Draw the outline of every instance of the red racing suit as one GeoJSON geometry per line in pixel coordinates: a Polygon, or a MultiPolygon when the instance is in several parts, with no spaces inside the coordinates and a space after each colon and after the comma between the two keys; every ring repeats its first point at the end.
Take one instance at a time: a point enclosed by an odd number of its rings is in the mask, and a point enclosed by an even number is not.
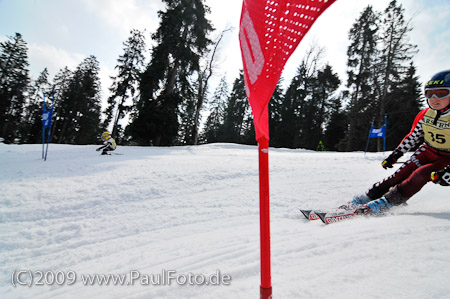
{"type": "Polygon", "coordinates": [[[372,200],[377,199],[384,195],[391,189],[391,193],[395,193],[395,196],[390,196],[389,201],[394,205],[403,203],[419,191],[430,179],[431,172],[441,170],[450,164],[450,110],[442,111],[439,113],[435,110],[428,108],[423,110],[416,116],[411,131],[401,142],[395,150],[402,155],[411,149],[421,144],[408,161],[405,162],[395,173],[381,181],[376,183],[368,190],[367,194],[372,200]],[[390,188],[395,187],[395,192],[390,188]]]}

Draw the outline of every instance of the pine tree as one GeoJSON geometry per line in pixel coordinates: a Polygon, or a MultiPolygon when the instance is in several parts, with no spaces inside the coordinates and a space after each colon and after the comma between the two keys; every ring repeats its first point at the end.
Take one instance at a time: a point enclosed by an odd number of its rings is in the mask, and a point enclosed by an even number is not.
{"type": "Polygon", "coordinates": [[[26,42],[23,39],[21,34],[16,33],[14,37],[10,37],[4,42],[0,43],[0,137],[3,137],[6,143],[14,142],[16,138],[20,138],[19,133],[19,129],[28,86],[30,80],[28,66],[28,50],[26,42]]]}
{"type": "Polygon", "coordinates": [[[303,136],[305,143],[305,148],[310,149],[316,149],[318,144],[323,138],[323,128],[328,119],[328,112],[331,102],[334,97],[334,93],[340,85],[340,80],[337,74],[333,72],[332,67],[328,64],[322,69],[317,71],[317,73],[311,83],[311,96],[306,103],[305,124],[306,124],[303,136]]]}
{"type": "MultiPolygon", "coordinates": [[[[42,142],[42,116],[43,106],[47,104],[44,101],[44,94],[46,94],[47,98],[51,98],[50,91],[50,85],[48,81],[48,72],[46,67],[41,73],[34,83],[29,89],[28,96],[24,111],[24,116],[21,125],[21,134],[23,143],[37,143],[42,142]]],[[[47,109],[51,109],[48,106],[47,109]]]]}
{"type": "Polygon", "coordinates": [[[153,48],[151,61],[142,75],[140,82],[140,99],[137,105],[137,110],[133,117],[133,121],[127,130],[133,139],[141,144],[170,145],[174,143],[179,132],[179,111],[184,99],[191,97],[192,87],[189,81],[189,76],[199,70],[199,59],[205,52],[210,42],[207,35],[213,28],[205,16],[209,10],[201,0],[163,0],[167,7],[166,11],[158,13],[161,20],[160,25],[156,32],[152,37],[156,44],[153,48]]]}
{"type": "Polygon", "coordinates": [[[194,129],[194,124],[192,120],[194,119],[196,111],[196,98],[195,90],[198,90],[198,86],[200,82],[195,82],[191,89],[189,85],[184,91],[189,91],[184,93],[184,95],[178,109],[179,127],[178,125],[179,131],[176,140],[175,144],[184,145],[188,144],[192,144],[194,129]]]}
{"type": "Polygon", "coordinates": [[[132,102],[127,104],[127,100],[134,99],[136,92],[138,82],[144,65],[145,39],[142,32],[135,29],[130,31],[130,36],[124,44],[124,53],[118,57],[118,63],[115,68],[118,72],[117,76],[111,78],[113,82],[110,88],[111,94],[108,100],[108,104],[105,112],[106,116],[103,126],[105,130],[112,122],[112,131],[111,135],[115,138],[117,142],[120,142],[120,138],[118,138],[118,122],[125,117],[127,112],[131,110],[132,102]]]}
{"type": "Polygon", "coordinates": [[[281,114],[282,121],[279,126],[280,128],[277,137],[279,143],[288,148],[296,148],[299,144],[301,125],[301,119],[303,114],[304,100],[306,96],[306,91],[304,88],[304,82],[305,66],[304,60],[297,70],[296,74],[293,78],[285,94],[281,114]]]}
{"type": "MultiPolygon", "coordinates": [[[[101,82],[99,76],[99,63],[95,56],[90,56],[83,61],[80,66],[81,74],[80,80],[82,88],[81,90],[80,104],[77,117],[77,121],[79,125],[79,129],[76,134],[74,140],[76,144],[84,144],[95,143],[98,138],[100,126],[101,106],[101,82]]],[[[79,74],[75,70],[75,79],[79,74]]]]}
{"type": "Polygon", "coordinates": [[[64,123],[65,118],[68,113],[67,107],[60,104],[68,101],[67,97],[68,93],[69,86],[73,76],[73,73],[67,66],[62,69],[55,75],[51,89],[53,95],[54,93],[55,101],[55,106],[53,114],[52,127],[51,137],[50,142],[60,142],[62,135],[62,128],[61,123],[64,123]]]}
{"type": "Polygon", "coordinates": [[[422,108],[422,94],[421,85],[416,74],[416,69],[412,63],[411,63],[405,77],[394,86],[392,91],[388,95],[386,99],[386,109],[388,115],[387,126],[387,134],[386,149],[394,149],[404,137],[411,129],[412,122],[415,117],[422,108]]]}
{"type": "Polygon", "coordinates": [[[250,106],[247,99],[245,91],[244,79],[242,70],[240,70],[239,77],[234,82],[232,90],[226,106],[224,117],[224,123],[221,129],[221,133],[220,140],[226,142],[241,143],[245,132],[251,130],[251,117],[250,106]]]}
{"type": "Polygon", "coordinates": [[[417,46],[409,43],[408,33],[413,29],[410,26],[410,21],[406,21],[404,15],[404,10],[401,4],[397,4],[397,0],[392,0],[384,12],[381,28],[381,37],[380,41],[382,50],[381,51],[380,62],[378,67],[380,71],[379,88],[380,91],[378,107],[378,125],[382,125],[387,106],[389,101],[396,100],[390,95],[404,79],[408,74],[410,63],[416,51],[417,46]]]}
{"type": "Polygon", "coordinates": [[[284,147],[293,148],[305,147],[308,142],[304,136],[310,128],[306,120],[308,111],[307,110],[308,101],[312,95],[312,85],[318,69],[321,62],[321,58],[324,50],[316,45],[312,45],[307,51],[302,61],[297,70],[296,74],[289,85],[284,97],[281,115],[282,120],[277,138],[279,143],[284,147]]]}
{"type": "MultiPolygon", "coordinates": [[[[347,108],[349,120],[349,126],[347,144],[347,150],[364,149],[367,138],[367,134],[373,119],[375,127],[381,127],[384,123],[384,116],[387,111],[388,115],[396,112],[390,110],[396,107],[402,107],[400,103],[393,103],[399,99],[399,93],[403,93],[398,89],[407,79],[413,86],[411,71],[416,72],[409,67],[416,50],[416,46],[409,43],[408,34],[412,29],[404,17],[404,9],[393,0],[382,14],[375,13],[369,5],[355,23],[350,31],[349,37],[352,42],[348,50],[348,58],[349,78],[348,83],[350,102],[347,108]]],[[[388,125],[388,134],[397,135],[396,128],[388,125]]],[[[410,94],[411,101],[416,102],[418,96],[410,94]]],[[[377,148],[381,150],[381,139],[378,139],[377,148]]]]}
{"type": "Polygon", "coordinates": [[[281,86],[283,80],[281,77],[276,86],[270,101],[269,104],[269,124],[270,142],[270,146],[275,147],[283,147],[285,146],[278,137],[281,136],[283,128],[281,124],[283,121],[282,115],[284,98],[283,93],[281,86]]]}
{"type": "Polygon", "coordinates": [[[348,59],[347,63],[348,69],[348,77],[347,86],[349,89],[349,94],[350,102],[347,108],[349,119],[349,126],[347,144],[347,150],[364,149],[365,139],[371,122],[366,119],[372,119],[375,110],[374,105],[375,92],[374,88],[376,80],[376,76],[377,72],[375,67],[378,54],[378,44],[379,14],[373,11],[372,6],[368,5],[360,16],[355,22],[349,32],[349,39],[351,43],[347,51],[348,59]]]}
{"type": "Polygon", "coordinates": [[[347,117],[345,112],[342,108],[342,100],[343,96],[342,95],[339,97],[337,97],[331,100],[329,111],[329,119],[325,127],[323,142],[327,149],[331,151],[344,151],[345,149],[342,144],[345,140],[345,136],[347,132],[347,117]]]}
{"type": "Polygon", "coordinates": [[[209,105],[209,111],[210,113],[206,121],[203,136],[200,138],[206,143],[211,143],[219,141],[220,129],[224,122],[224,117],[226,101],[229,96],[229,89],[228,84],[225,77],[223,77],[220,82],[214,93],[213,97],[209,105]]]}
{"type": "Polygon", "coordinates": [[[241,136],[239,144],[240,143],[250,145],[255,145],[257,144],[254,124],[254,120],[250,105],[248,104],[246,107],[244,114],[243,122],[241,130],[241,136]]]}
{"type": "Polygon", "coordinates": [[[81,62],[77,68],[73,73],[68,85],[67,90],[63,93],[60,104],[62,108],[58,117],[62,118],[62,124],[59,133],[59,142],[73,144],[87,144],[96,142],[100,127],[100,80],[98,76],[99,70],[99,64],[95,56],[90,56],[81,62]]]}

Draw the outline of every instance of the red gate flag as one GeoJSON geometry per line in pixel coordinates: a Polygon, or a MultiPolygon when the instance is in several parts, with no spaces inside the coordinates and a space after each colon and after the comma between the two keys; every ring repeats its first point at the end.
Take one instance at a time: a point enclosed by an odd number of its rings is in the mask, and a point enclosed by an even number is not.
{"type": "Polygon", "coordinates": [[[272,299],[270,260],[270,244],[269,177],[268,157],[269,139],[268,104],[285,65],[288,59],[315,21],[335,0],[244,0],[241,14],[239,38],[244,69],[244,78],[247,96],[251,106],[254,119],[256,138],[259,144],[260,221],[261,278],[260,299],[272,299]]]}
{"type": "Polygon", "coordinates": [[[268,104],[285,65],[290,56],[316,20],[335,0],[244,0],[242,8],[239,37],[244,69],[244,77],[247,96],[251,106],[253,115],[256,135],[256,141],[263,137],[269,140],[268,123],[268,104]]]}

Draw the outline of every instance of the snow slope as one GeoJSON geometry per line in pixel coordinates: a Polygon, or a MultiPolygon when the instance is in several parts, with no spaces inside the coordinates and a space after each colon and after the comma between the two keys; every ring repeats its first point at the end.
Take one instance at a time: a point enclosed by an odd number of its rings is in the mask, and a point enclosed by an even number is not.
{"type": "MultiPolygon", "coordinates": [[[[259,298],[259,216],[257,147],[228,144],[216,144],[193,147],[117,147],[123,155],[99,156],[94,146],[50,145],[47,162],[41,161],[41,145],[5,145],[0,143],[0,298],[259,298]],[[155,285],[139,280],[132,285],[84,285],[82,276],[93,274],[130,274],[132,270],[144,277],[162,275],[169,271],[179,279],[195,275],[231,277],[230,285],[181,285],[172,279],[171,284],[155,285]],[[77,279],[73,284],[35,285],[39,273],[64,275],[75,274],[77,279]],[[13,278],[19,271],[30,271],[35,279],[30,287],[18,283],[30,283],[29,272],[13,278]]],[[[384,170],[379,166],[384,154],[317,152],[300,150],[270,149],[272,248],[272,278],[274,298],[440,298],[450,298],[450,200],[447,188],[429,184],[404,207],[383,218],[361,218],[327,226],[318,221],[308,222],[298,213],[298,208],[324,208],[335,207],[367,189],[371,184],[393,172],[384,170]]]]}

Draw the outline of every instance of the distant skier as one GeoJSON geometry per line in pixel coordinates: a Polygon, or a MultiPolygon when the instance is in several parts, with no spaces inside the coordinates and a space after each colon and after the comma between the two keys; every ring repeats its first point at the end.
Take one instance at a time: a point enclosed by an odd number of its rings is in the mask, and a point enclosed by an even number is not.
{"type": "Polygon", "coordinates": [[[445,186],[450,186],[450,69],[436,74],[425,85],[425,95],[429,107],[419,112],[414,121],[411,132],[406,136],[398,146],[382,163],[382,167],[386,169],[392,167],[402,155],[415,146],[421,144],[415,152],[395,173],[381,181],[376,183],[363,195],[355,198],[349,203],[350,207],[357,208],[356,214],[378,214],[391,207],[404,203],[415,194],[429,181],[445,186]]]}
{"type": "Polygon", "coordinates": [[[108,155],[109,150],[110,151],[114,151],[116,148],[116,143],[114,139],[111,136],[109,132],[106,131],[102,133],[101,138],[104,143],[104,145],[96,149],[96,151],[98,151],[102,150],[102,155],[108,155]]]}

